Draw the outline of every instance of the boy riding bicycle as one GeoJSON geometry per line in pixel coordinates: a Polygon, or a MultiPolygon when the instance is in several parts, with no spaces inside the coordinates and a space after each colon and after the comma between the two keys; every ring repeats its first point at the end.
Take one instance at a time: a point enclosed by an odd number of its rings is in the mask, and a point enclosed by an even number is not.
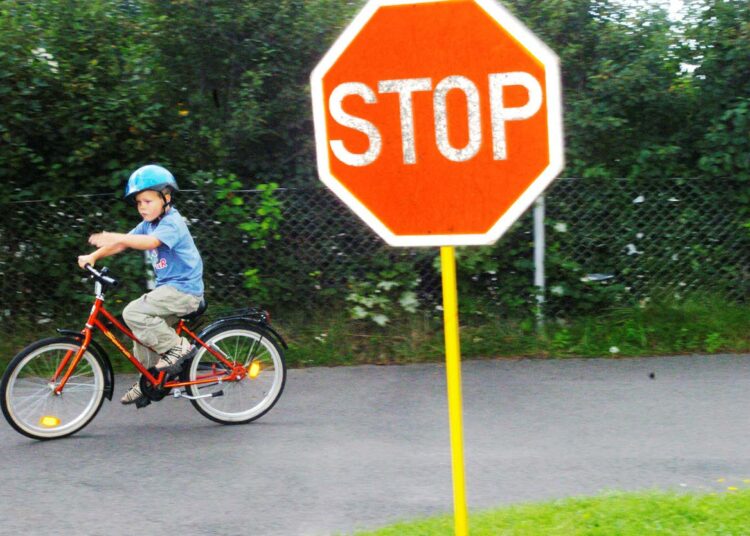
{"type": "MultiPolygon", "coordinates": [[[[131,175],[125,189],[125,200],[135,205],[144,220],[126,234],[105,232],[90,235],[89,243],[97,247],[97,251],[77,257],[81,269],[87,264],[95,265],[98,260],[121,252],[128,248],[146,251],[156,276],[156,288],[127,305],[123,312],[124,321],[142,344],[134,343],[134,355],[147,368],[155,366],[156,370],[177,374],[182,364],[195,350],[188,340],[179,336],[171,327],[179,318],[198,310],[204,293],[202,260],[185,222],[173,204],[173,193],[180,190],[173,176],[165,167],[148,165],[140,168],[131,175]],[[151,352],[146,346],[157,352],[151,352]]],[[[120,400],[124,404],[136,403],[145,398],[137,381],[120,400]]]]}

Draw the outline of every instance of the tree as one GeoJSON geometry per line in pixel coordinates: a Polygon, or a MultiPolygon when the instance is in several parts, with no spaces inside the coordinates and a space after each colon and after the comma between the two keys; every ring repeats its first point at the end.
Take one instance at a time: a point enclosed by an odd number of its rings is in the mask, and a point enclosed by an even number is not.
{"type": "Polygon", "coordinates": [[[692,28],[690,35],[694,43],[695,78],[700,97],[699,120],[703,135],[699,143],[700,154],[699,167],[702,172],[712,177],[733,177],[746,184],[739,193],[744,196],[746,204],[750,204],[747,185],[750,180],[750,90],[750,72],[747,68],[750,57],[750,4],[743,0],[707,0],[694,3],[702,6],[702,15],[692,28]]]}
{"type": "Polygon", "coordinates": [[[663,6],[646,3],[634,9],[627,4],[595,0],[577,0],[536,2],[529,0],[517,0],[511,4],[518,14],[561,58],[565,108],[567,175],[590,177],[669,177],[695,174],[690,159],[683,156],[692,152],[693,135],[689,128],[695,97],[680,66],[684,59],[684,44],[663,6]]]}
{"type": "Polygon", "coordinates": [[[178,164],[188,170],[221,168],[235,173],[247,187],[259,176],[264,181],[275,181],[285,186],[308,184],[314,176],[314,147],[308,81],[309,73],[354,9],[350,2],[327,0],[271,0],[253,1],[219,0],[209,3],[167,3],[151,0],[143,4],[147,14],[157,22],[159,30],[154,36],[153,45],[159,50],[158,63],[169,71],[168,82],[172,99],[178,98],[186,113],[180,125],[180,139],[184,140],[184,161],[178,164]]]}
{"type": "Polygon", "coordinates": [[[112,2],[97,0],[83,3],[63,0],[34,2],[6,1],[0,4],[0,161],[0,179],[6,186],[2,198],[34,197],[110,191],[123,185],[128,171],[141,162],[161,159],[163,147],[169,143],[170,135],[164,111],[164,96],[161,90],[164,70],[152,62],[153,49],[145,38],[152,31],[148,20],[112,2]]]}

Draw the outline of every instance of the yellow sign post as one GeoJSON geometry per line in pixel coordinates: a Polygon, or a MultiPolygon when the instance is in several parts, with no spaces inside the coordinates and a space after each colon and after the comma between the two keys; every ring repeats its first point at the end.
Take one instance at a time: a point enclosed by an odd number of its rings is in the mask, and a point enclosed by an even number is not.
{"type": "Polygon", "coordinates": [[[460,347],[455,252],[454,246],[441,247],[441,259],[445,340],[446,352],[446,373],[449,416],[454,508],[455,532],[456,536],[466,536],[468,532],[467,505],[466,500],[464,463],[461,376],[460,347]]]}

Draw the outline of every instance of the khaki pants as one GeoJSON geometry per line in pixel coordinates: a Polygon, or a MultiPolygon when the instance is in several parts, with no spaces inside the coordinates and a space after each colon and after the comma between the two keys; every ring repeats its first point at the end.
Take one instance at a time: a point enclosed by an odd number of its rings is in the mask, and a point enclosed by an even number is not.
{"type": "Polygon", "coordinates": [[[147,368],[155,365],[160,355],[180,343],[180,338],[171,326],[175,325],[179,318],[197,310],[201,301],[200,297],[181,292],[173,287],[165,285],[157,288],[128,304],[124,310],[122,315],[127,325],[141,342],[153,349],[155,353],[137,343],[134,344],[134,356],[147,368]]]}

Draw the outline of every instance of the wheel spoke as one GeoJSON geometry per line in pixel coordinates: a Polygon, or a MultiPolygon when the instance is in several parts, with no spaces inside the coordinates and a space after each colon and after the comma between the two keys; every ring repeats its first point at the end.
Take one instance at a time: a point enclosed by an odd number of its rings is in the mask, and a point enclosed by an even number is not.
{"type": "Polygon", "coordinates": [[[40,396],[29,400],[24,400],[25,404],[20,404],[14,405],[14,409],[19,412],[22,412],[27,415],[47,400],[47,396],[40,396]]]}

